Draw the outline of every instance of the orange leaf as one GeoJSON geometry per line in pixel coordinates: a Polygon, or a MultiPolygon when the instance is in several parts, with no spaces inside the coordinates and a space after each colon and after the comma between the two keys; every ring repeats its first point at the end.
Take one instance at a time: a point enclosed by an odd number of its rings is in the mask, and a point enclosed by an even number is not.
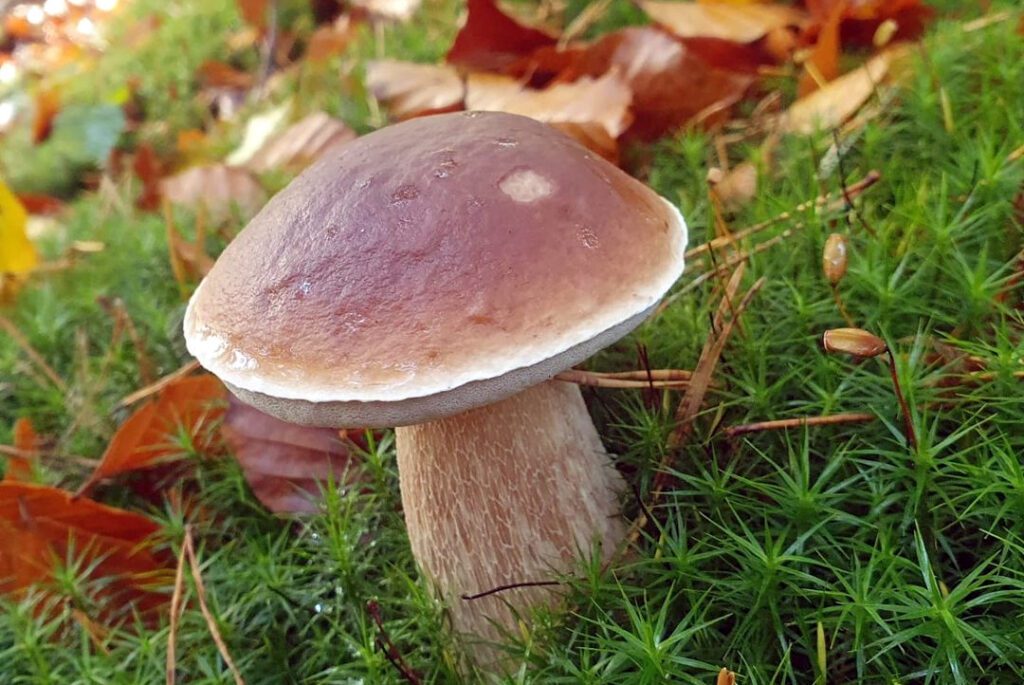
{"type": "Polygon", "coordinates": [[[322,486],[331,478],[335,484],[351,483],[357,474],[351,463],[352,457],[335,430],[290,424],[242,403],[232,396],[221,431],[234,452],[255,495],[267,508],[276,513],[312,513],[316,511],[322,486]]]}
{"type": "Polygon", "coordinates": [[[446,57],[447,62],[461,67],[478,70],[500,70],[523,56],[545,46],[554,46],[558,40],[542,31],[524,26],[501,11],[493,0],[467,0],[468,17],[465,24],[459,32],[446,57]]]}
{"type": "Polygon", "coordinates": [[[149,549],[150,539],[159,529],[156,523],[139,514],[106,506],[85,498],[75,498],[68,492],[47,486],[3,481],[0,485],[0,593],[18,593],[35,584],[41,584],[44,591],[52,594],[57,589],[46,587],[58,563],[68,562],[86,570],[89,579],[120,580],[105,583],[97,599],[105,619],[112,623],[130,618],[129,605],[145,613],[154,610],[167,600],[160,587],[167,584],[168,564],[149,549]]]}
{"type": "Polygon", "coordinates": [[[32,460],[37,454],[39,446],[39,438],[28,418],[18,418],[13,427],[13,447],[25,455],[9,456],[7,469],[4,476],[4,481],[30,481],[33,475],[32,460]]]}
{"type": "Polygon", "coordinates": [[[244,21],[250,25],[262,31],[265,28],[268,0],[237,0],[237,4],[241,15],[244,21]]]}
{"type": "Polygon", "coordinates": [[[834,4],[819,33],[816,45],[807,61],[799,83],[798,94],[802,97],[814,91],[826,82],[834,80],[839,74],[840,34],[840,25],[848,7],[848,0],[841,0],[834,4]]]}
{"type": "Polygon", "coordinates": [[[36,93],[32,135],[33,143],[38,144],[43,142],[49,137],[52,130],[53,121],[60,108],[59,94],[56,90],[42,89],[36,93]]]}
{"type": "Polygon", "coordinates": [[[306,58],[311,62],[323,62],[334,56],[344,52],[355,35],[355,25],[347,15],[342,15],[332,25],[318,27],[310,37],[306,51],[306,58]]]}
{"type": "Polygon", "coordinates": [[[180,457],[180,449],[174,442],[173,436],[182,432],[190,436],[197,450],[202,451],[211,447],[212,434],[205,428],[222,416],[225,391],[221,383],[211,374],[181,378],[163,388],[158,397],[145,403],[122,424],[112,439],[99,465],[79,490],[78,495],[88,492],[99,480],[127,472],[148,468],[166,460],[180,457]]]}

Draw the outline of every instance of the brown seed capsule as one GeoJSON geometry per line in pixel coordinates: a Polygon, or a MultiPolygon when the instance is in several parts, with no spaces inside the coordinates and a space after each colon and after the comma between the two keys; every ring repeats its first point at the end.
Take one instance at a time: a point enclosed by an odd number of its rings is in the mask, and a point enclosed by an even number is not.
{"type": "Polygon", "coordinates": [[[838,328],[829,330],[824,333],[822,341],[825,351],[829,353],[843,353],[853,355],[862,358],[869,358],[876,357],[886,352],[888,348],[882,339],[867,331],[855,328],[838,328]]]}
{"type": "Polygon", "coordinates": [[[824,274],[832,285],[837,285],[846,274],[848,262],[847,258],[848,252],[846,239],[841,233],[831,233],[824,246],[822,264],[824,274]]]}

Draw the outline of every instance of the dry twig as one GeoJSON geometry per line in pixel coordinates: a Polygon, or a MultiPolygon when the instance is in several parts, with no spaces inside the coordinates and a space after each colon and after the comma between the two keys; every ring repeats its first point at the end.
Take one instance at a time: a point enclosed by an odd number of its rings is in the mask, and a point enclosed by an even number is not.
{"type": "Polygon", "coordinates": [[[877,416],[867,413],[841,413],[827,416],[801,417],[786,419],[757,422],[728,427],[723,432],[727,438],[733,438],[740,435],[757,432],[775,430],[781,430],[809,426],[867,422],[875,420],[877,416]]]}

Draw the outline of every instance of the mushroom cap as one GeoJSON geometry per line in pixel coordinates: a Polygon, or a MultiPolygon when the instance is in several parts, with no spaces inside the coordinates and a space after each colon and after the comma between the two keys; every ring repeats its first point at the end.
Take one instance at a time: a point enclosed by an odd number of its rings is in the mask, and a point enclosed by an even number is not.
{"type": "Polygon", "coordinates": [[[192,297],[183,322],[188,350],[243,400],[290,422],[341,427],[406,425],[454,414],[507,397],[579,362],[629,332],[645,318],[682,272],[687,228],[678,210],[650,189],[553,128],[525,117],[493,112],[468,112],[425,117],[390,126],[345,144],[307,170],[273,198],[225,250],[192,297]]]}

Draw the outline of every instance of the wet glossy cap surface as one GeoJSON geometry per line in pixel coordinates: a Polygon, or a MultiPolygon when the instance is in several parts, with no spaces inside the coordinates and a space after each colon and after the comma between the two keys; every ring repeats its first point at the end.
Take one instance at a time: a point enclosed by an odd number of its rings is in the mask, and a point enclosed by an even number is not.
{"type": "MultiPolygon", "coordinates": [[[[638,323],[682,272],[686,233],[679,212],[651,190],[554,129],[525,117],[496,113],[459,113],[420,118],[386,128],[344,145],[277,194],[226,249],[191,300],[184,323],[188,347],[201,363],[237,389],[278,403],[366,403],[390,408],[388,424],[402,423],[401,402],[442,394],[457,399],[459,388],[497,382],[497,390],[473,394],[472,402],[518,391],[517,383],[501,383],[502,376],[525,379],[521,370],[540,365],[548,376],[590,355],[589,341],[599,338],[603,346],[613,328],[618,338],[638,323]]],[[[444,413],[465,409],[455,400],[444,413]]],[[[297,419],[324,423],[304,412],[297,419]]],[[[344,411],[331,423],[349,422],[344,411]]]]}

